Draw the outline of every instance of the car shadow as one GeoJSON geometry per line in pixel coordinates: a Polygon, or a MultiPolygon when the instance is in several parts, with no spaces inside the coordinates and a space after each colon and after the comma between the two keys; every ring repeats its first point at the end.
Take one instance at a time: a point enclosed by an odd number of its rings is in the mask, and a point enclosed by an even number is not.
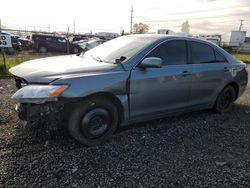
{"type": "Polygon", "coordinates": [[[144,127],[152,127],[163,124],[166,124],[167,127],[168,122],[173,122],[174,124],[178,124],[178,122],[183,121],[190,118],[191,120],[199,118],[203,118],[210,117],[219,118],[225,116],[230,116],[234,115],[235,112],[248,114],[248,112],[250,116],[250,105],[246,105],[238,104],[237,103],[233,105],[229,112],[221,114],[209,109],[207,110],[203,110],[188,112],[180,113],[176,115],[167,116],[163,118],[155,119],[138,123],[126,125],[118,128],[117,133],[118,133],[131,130],[132,129],[138,129],[144,127]]]}
{"type": "MultiPolygon", "coordinates": [[[[127,134],[125,132],[131,131],[144,128],[149,129],[171,129],[175,127],[175,126],[179,127],[183,125],[185,128],[185,122],[191,124],[193,121],[195,125],[206,122],[206,118],[208,120],[214,119],[219,120],[234,116],[235,116],[235,113],[241,114],[250,115],[250,105],[234,104],[229,112],[222,114],[217,113],[212,110],[204,110],[184,113],[168,116],[164,118],[156,119],[148,121],[132,124],[126,125],[118,128],[115,135],[123,134],[127,134]],[[196,123],[195,120],[199,120],[196,123]]],[[[45,130],[41,127],[42,128],[24,128],[22,122],[19,121],[15,128],[16,135],[11,139],[14,144],[16,141],[16,137],[18,137],[18,141],[22,137],[24,140],[29,139],[35,143],[41,143],[50,141],[53,142],[59,142],[66,141],[70,143],[76,143],[78,146],[77,142],[72,139],[69,135],[65,127],[60,128],[56,130],[45,130]]]]}
{"type": "MultiPolygon", "coordinates": [[[[165,178],[162,181],[167,185],[172,182],[177,185],[184,185],[185,183],[177,179],[184,174],[189,174],[189,168],[193,168],[198,165],[202,169],[206,169],[205,162],[210,163],[211,158],[218,158],[217,154],[224,152],[224,146],[230,145],[235,145],[233,138],[241,136],[240,129],[247,125],[250,113],[250,105],[234,104],[230,112],[223,114],[217,114],[210,110],[205,110],[196,112],[186,113],[180,115],[134,124],[119,128],[109,141],[101,145],[93,147],[84,147],[69,137],[68,133],[65,129],[49,132],[40,129],[34,130],[24,129],[19,125],[13,131],[13,136],[0,147],[6,151],[1,156],[2,170],[3,172],[0,179],[1,185],[9,186],[13,184],[23,186],[24,182],[28,185],[40,186],[48,184],[54,186],[63,183],[66,185],[83,181],[87,184],[91,173],[101,177],[111,177],[118,173],[123,174],[117,177],[116,182],[129,182],[136,186],[144,176],[140,173],[142,169],[153,177],[160,173],[164,174],[165,178]],[[243,122],[241,124],[237,123],[239,119],[243,122]],[[137,173],[137,177],[132,175],[137,173]],[[179,167],[182,171],[178,172],[179,167]],[[15,178],[10,181],[11,177],[15,178]]],[[[192,172],[198,176],[198,172],[192,172]]],[[[149,179],[144,180],[149,183],[149,179]]],[[[225,153],[220,156],[226,156],[225,153]]]]}

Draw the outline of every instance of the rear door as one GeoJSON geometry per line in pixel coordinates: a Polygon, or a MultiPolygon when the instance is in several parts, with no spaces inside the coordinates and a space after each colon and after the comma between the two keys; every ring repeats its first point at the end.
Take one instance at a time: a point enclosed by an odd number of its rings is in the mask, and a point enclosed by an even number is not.
{"type": "Polygon", "coordinates": [[[229,73],[229,64],[223,55],[219,53],[216,49],[209,45],[205,43],[194,41],[188,41],[191,57],[190,61],[193,66],[193,80],[191,88],[191,93],[189,101],[190,105],[197,105],[213,103],[221,89],[225,83],[226,76],[225,74],[229,73]]]}
{"type": "Polygon", "coordinates": [[[130,86],[130,115],[132,119],[140,116],[151,115],[159,115],[166,112],[186,107],[191,85],[191,77],[190,73],[192,72],[191,67],[187,62],[187,48],[185,40],[172,40],[163,43],[149,53],[145,58],[150,57],[156,57],[161,58],[163,62],[163,66],[160,68],[149,68],[143,69],[138,66],[133,69],[131,73],[130,86]]]}
{"type": "Polygon", "coordinates": [[[50,51],[62,52],[66,52],[67,50],[67,46],[66,39],[62,37],[55,37],[51,36],[53,37],[48,37],[46,38],[47,42],[47,46],[50,51]]]}

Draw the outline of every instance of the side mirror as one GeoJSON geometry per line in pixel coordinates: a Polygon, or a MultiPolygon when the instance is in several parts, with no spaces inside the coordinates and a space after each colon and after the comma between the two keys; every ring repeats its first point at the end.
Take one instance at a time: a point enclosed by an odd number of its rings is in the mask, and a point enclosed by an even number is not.
{"type": "Polygon", "coordinates": [[[140,67],[145,68],[161,68],[162,66],[162,59],[160,58],[153,57],[150,57],[146,58],[141,62],[140,67]]]}

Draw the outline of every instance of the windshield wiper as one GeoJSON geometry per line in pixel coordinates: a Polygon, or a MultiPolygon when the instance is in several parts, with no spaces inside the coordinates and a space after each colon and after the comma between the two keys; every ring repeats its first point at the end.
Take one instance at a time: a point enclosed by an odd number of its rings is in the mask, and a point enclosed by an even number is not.
{"type": "Polygon", "coordinates": [[[122,56],[118,59],[115,59],[115,64],[120,64],[127,58],[123,56],[122,56]]]}
{"type": "Polygon", "coordinates": [[[115,59],[115,63],[113,64],[120,64],[122,67],[125,72],[126,70],[126,69],[124,65],[121,63],[127,58],[123,56],[122,55],[119,59],[115,59]]]}
{"type": "Polygon", "coordinates": [[[103,61],[100,57],[96,57],[92,55],[90,56],[95,60],[99,62],[103,62],[103,61]]]}

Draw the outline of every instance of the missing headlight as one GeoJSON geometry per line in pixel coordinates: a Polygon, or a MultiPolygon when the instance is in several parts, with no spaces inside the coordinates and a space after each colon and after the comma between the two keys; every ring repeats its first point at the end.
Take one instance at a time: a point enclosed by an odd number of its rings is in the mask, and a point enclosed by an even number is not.
{"type": "Polygon", "coordinates": [[[28,83],[25,79],[15,76],[14,77],[16,84],[17,89],[19,89],[27,85],[28,85],[28,83]]]}

